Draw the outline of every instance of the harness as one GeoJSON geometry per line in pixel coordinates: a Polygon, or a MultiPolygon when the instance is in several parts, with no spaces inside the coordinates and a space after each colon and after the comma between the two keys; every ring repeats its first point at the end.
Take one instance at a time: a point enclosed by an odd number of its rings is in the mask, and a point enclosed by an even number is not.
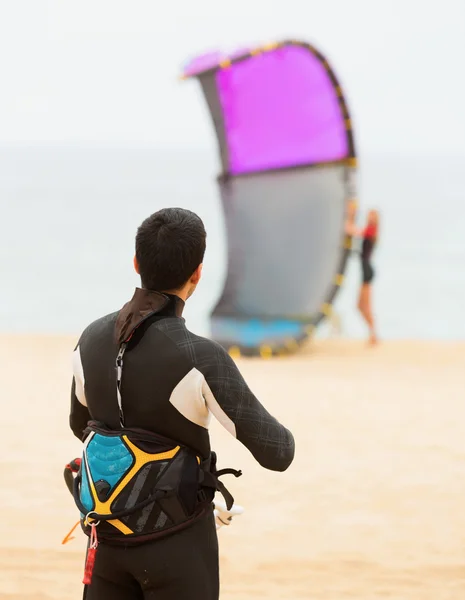
{"type": "Polygon", "coordinates": [[[235,501],[218,477],[229,474],[239,477],[242,473],[233,469],[216,470],[216,453],[211,452],[207,459],[203,459],[191,448],[173,440],[142,429],[125,427],[121,388],[124,356],[128,341],[121,344],[116,359],[116,393],[119,411],[120,429],[112,430],[97,421],[89,421],[83,437],[84,445],[82,459],[76,459],[67,464],[64,473],[65,481],[81,514],[80,520],[82,529],[96,545],[96,529],[98,525],[99,539],[112,544],[125,544],[138,543],[162,537],[189,526],[209,511],[216,491],[223,495],[228,511],[235,501]]]}

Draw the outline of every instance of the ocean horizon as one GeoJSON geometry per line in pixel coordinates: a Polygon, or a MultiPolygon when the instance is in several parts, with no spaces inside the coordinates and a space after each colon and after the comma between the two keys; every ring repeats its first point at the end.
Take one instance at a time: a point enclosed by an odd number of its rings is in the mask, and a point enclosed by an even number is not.
{"type": "MultiPolygon", "coordinates": [[[[209,335],[209,313],[222,290],[226,265],[226,241],[222,209],[215,179],[219,171],[215,150],[186,150],[131,147],[29,146],[0,147],[0,192],[2,211],[0,246],[0,269],[2,280],[0,299],[0,331],[6,333],[55,333],[78,334],[92,320],[119,309],[131,296],[139,282],[132,266],[136,228],[145,217],[164,206],[181,206],[195,211],[204,219],[208,236],[202,283],[187,305],[185,315],[190,329],[202,335],[209,335]]],[[[462,314],[465,303],[465,209],[462,179],[463,157],[380,155],[361,155],[358,182],[361,220],[372,206],[381,212],[380,241],[375,253],[374,307],[382,339],[465,339],[465,321],[462,314]]],[[[367,334],[356,309],[360,272],[359,258],[354,254],[347,267],[345,282],[333,306],[341,321],[343,336],[357,338],[367,334]]],[[[318,335],[327,336],[329,329],[327,323],[318,330],[318,335]]]]}

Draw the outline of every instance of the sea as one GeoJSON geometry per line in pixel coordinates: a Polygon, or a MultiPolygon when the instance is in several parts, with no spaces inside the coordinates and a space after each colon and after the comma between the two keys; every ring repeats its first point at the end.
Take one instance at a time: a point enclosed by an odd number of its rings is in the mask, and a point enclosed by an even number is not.
{"type": "MultiPolygon", "coordinates": [[[[186,308],[185,316],[191,331],[209,336],[209,313],[221,292],[225,279],[226,256],[225,226],[215,178],[219,170],[215,149],[188,150],[168,148],[55,146],[16,146],[0,148],[0,331],[11,333],[58,334],[79,334],[88,323],[102,315],[117,310],[129,299],[139,282],[132,265],[135,232],[141,221],[157,209],[168,206],[180,206],[196,211],[205,221],[208,237],[202,282],[186,308]]],[[[464,157],[425,154],[413,156],[399,154],[361,153],[358,183],[361,220],[370,208],[379,209],[381,217],[380,238],[374,256],[376,275],[373,288],[373,304],[380,336],[385,339],[465,340],[465,216],[464,157]]],[[[345,283],[333,305],[344,337],[360,338],[367,333],[356,308],[360,279],[359,260],[355,254],[348,264],[345,283]]],[[[334,328],[327,323],[317,331],[320,337],[335,335],[334,328]]]]}

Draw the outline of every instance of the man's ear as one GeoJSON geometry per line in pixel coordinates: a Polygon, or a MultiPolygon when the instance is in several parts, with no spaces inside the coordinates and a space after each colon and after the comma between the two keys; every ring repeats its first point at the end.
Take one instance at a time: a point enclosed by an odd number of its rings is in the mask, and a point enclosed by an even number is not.
{"type": "Polygon", "coordinates": [[[190,280],[192,284],[196,285],[198,284],[201,277],[203,264],[201,263],[194,272],[190,280]]]}
{"type": "Polygon", "coordinates": [[[134,255],[133,264],[134,264],[134,268],[137,274],[140,274],[139,266],[136,255],[135,257],[134,255]]]}

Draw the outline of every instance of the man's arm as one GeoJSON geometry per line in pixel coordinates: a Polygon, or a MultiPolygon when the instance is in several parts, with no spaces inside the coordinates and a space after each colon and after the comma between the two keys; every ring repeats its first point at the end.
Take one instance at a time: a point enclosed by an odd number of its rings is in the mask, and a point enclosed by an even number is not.
{"type": "Polygon", "coordinates": [[[90,419],[90,415],[87,406],[84,389],[85,383],[84,374],[80,354],[79,344],[73,354],[73,377],[71,391],[71,407],[69,420],[70,426],[75,436],[82,440],[83,433],[90,419]]]}
{"type": "Polygon", "coordinates": [[[265,468],[276,471],[285,471],[294,459],[295,447],[294,439],[290,431],[278,422],[260,403],[251,391],[233,360],[223,348],[214,343],[214,350],[201,360],[199,367],[205,378],[202,391],[208,407],[211,412],[226,429],[248,448],[258,462],[265,468]]]}

